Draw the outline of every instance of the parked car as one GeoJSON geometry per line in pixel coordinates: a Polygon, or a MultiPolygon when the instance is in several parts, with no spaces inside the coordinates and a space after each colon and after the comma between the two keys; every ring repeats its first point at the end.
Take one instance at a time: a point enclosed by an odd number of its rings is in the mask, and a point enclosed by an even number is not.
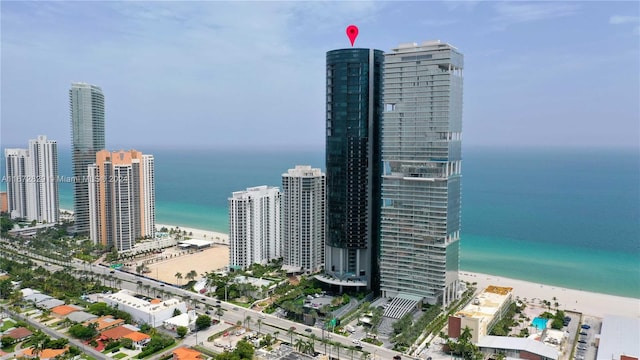
{"type": "Polygon", "coordinates": [[[583,329],[588,329],[586,330],[590,329],[590,325],[586,324],[585,324],[581,325],[582,330],[583,329]]]}

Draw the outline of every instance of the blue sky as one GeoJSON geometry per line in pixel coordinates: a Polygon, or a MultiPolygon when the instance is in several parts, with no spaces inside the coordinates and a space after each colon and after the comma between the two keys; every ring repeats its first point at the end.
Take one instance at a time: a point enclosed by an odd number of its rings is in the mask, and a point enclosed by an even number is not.
{"type": "Polygon", "coordinates": [[[464,146],[577,146],[582,147],[639,146],[640,127],[640,5],[636,2],[171,2],[1,2],[1,146],[26,146],[27,140],[43,133],[67,146],[70,141],[68,91],[71,81],[82,81],[102,86],[106,99],[106,140],[108,148],[183,147],[307,147],[321,149],[324,145],[325,52],[350,46],[344,30],[351,23],[361,28],[355,47],[375,48],[387,51],[401,43],[438,39],[456,46],[465,56],[464,105],[464,146]]]}

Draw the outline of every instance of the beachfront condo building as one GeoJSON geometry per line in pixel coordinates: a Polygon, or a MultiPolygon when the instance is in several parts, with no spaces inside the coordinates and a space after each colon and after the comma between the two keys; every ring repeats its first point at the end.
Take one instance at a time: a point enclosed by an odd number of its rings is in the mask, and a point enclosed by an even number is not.
{"type": "Polygon", "coordinates": [[[57,142],[49,139],[42,135],[30,140],[28,149],[5,149],[7,184],[7,208],[12,218],[23,218],[29,221],[34,221],[46,223],[57,223],[59,219],[59,199],[57,142]]]}
{"type": "Polygon", "coordinates": [[[325,175],[320,169],[305,165],[298,165],[293,169],[289,169],[287,173],[282,174],[281,227],[283,266],[292,272],[311,273],[319,272],[324,265],[325,227],[325,175]]]}
{"type": "Polygon", "coordinates": [[[72,173],[74,181],[74,197],[75,233],[88,234],[90,229],[89,210],[89,200],[87,176],[88,166],[96,161],[96,153],[105,148],[105,120],[104,97],[101,87],[84,83],[72,83],[69,93],[72,140],[72,173]]]}
{"type": "Polygon", "coordinates": [[[457,298],[461,217],[461,163],[463,56],[455,47],[437,40],[420,44],[402,44],[385,55],[384,90],[384,114],[382,132],[382,187],[380,268],[382,296],[392,298],[420,299],[424,302],[446,304],[457,298]]]}
{"type": "Polygon", "coordinates": [[[125,251],[131,249],[137,240],[154,236],[155,228],[155,202],[154,159],[152,155],[147,155],[135,150],[110,152],[106,150],[102,150],[97,153],[93,164],[88,166],[88,185],[90,224],[90,238],[94,243],[101,244],[108,249],[114,247],[118,251],[125,251]]]}
{"type": "Polygon", "coordinates": [[[326,56],[326,157],[327,225],[325,256],[325,272],[316,278],[341,290],[345,287],[360,290],[368,289],[377,292],[379,286],[378,265],[380,180],[381,171],[380,130],[382,115],[383,51],[371,49],[349,48],[329,51],[326,56]]]}
{"type": "Polygon", "coordinates": [[[230,268],[244,269],[255,263],[266,264],[271,260],[281,258],[280,218],[281,202],[281,192],[277,187],[263,186],[249,187],[243,191],[233,192],[229,200],[229,220],[230,268]]]}

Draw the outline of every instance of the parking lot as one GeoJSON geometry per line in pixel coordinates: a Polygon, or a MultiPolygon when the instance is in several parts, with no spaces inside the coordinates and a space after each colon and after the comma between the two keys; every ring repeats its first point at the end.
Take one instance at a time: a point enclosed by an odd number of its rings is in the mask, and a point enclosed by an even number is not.
{"type": "Polygon", "coordinates": [[[577,328],[578,334],[577,340],[574,345],[574,360],[595,360],[597,355],[596,340],[596,336],[600,331],[602,323],[601,324],[601,319],[593,317],[585,316],[584,315],[582,324],[577,328]]]}

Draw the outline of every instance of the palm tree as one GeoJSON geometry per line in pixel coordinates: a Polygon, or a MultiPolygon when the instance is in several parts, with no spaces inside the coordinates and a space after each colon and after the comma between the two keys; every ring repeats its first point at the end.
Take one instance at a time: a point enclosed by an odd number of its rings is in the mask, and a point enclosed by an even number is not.
{"type": "Polygon", "coordinates": [[[196,271],[194,270],[190,270],[185,276],[186,279],[189,280],[194,280],[197,276],[198,275],[196,271]]]}
{"type": "Polygon", "coordinates": [[[294,327],[290,327],[287,331],[287,333],[290,337],[290,343],[292,347],[293,345],[293,341],[294,327]]]}
{"type": "Polygon", "coordinates": [[[221,322],[221,317],[224,313],[223,309],[220,307],[218,307],[216,311],[216,314],[219,318],[219,322],[221,322]]]}
{"type": "Polygon", "coordinates": [[[245,319],[245,326],[249,331],[250,329],[250,328],[252,317],[249,315],[247,315],[245,319]]]}
{"type": "Polygon", "coordinates": [[[353,360],[355,349],[355,348],[351,346],[347,348],[351,355],[351,360],[353,360]]]}
{"type": "Polygon", "coordinates": [[[276,330],[275,332],[274,330],[274,336],[276,343],[278,340],[278,336],[280,332],[276,330]]]}
{"type": "Polygon", "coordinates": [[[298,338],[295,343],[294,348],[299,352],[304,353],[306,349],[306,345],[305,341],[301,338],[298,338]]]}
{"type": "Polygon", "coordinates": [[[182,273],[178,272],[173,276],[175,276],[179,284],[179,280],[182,279],[182,273]]]}
{"type": "Polygon", "coordinates": [[[258,326],[258,334],[262,333],[261,332],[261,325],[262,321],[263,320],[260,319],[256,320],[256,322],[258,326]]]}

